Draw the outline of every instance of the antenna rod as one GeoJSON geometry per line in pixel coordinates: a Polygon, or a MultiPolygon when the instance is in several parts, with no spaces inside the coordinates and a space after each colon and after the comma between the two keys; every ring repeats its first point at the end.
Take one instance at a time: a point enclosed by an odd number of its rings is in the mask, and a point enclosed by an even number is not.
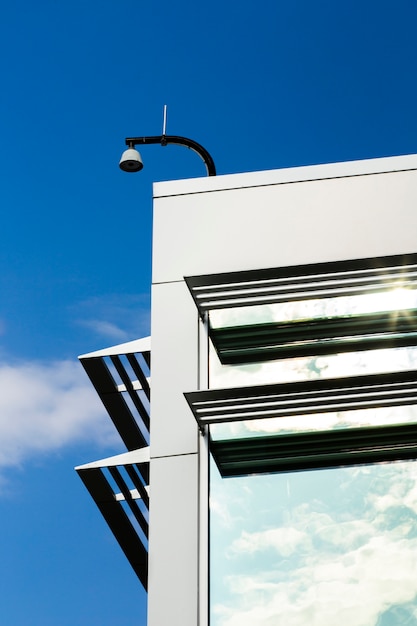
{"type": "Polygon", "coordinates": [[[165,136],[166,134],[167,115],[167,106],[165,103],[163,110],[163,124],[162,135],[165,136]]]}

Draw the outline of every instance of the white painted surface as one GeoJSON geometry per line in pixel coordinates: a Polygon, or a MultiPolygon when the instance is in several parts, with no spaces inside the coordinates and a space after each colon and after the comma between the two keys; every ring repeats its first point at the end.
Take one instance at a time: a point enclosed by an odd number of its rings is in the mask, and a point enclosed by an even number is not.
{"type": "Polygon", "coordinates": [[[125,354],[131,354],[139,352],[146,352],[151,350],[151,337],[145,337],[106,348],[89,353],[81,355],[77,358],[82,359],[97,357],[101,357],[125,354]]]}
{"type": "Polygon", "coordinates": [[[175,626],[197,626],[198,584],[198,563],[197,559],[198,531],[198,454],[154,459],[151,462],[150,519],[150,552],[148,594],[148,626],[170,625],[175,626]]]}
{"type": "Polygon", "coordinates": [[[361,176],[371,174],[417,169],[417,154],[398,156],[314,165],[244,173],[182,180],[178,180],[154,183],[153,190],[154,198],[165,197],[195,193],[202,193],[222,190],[281,184],[306,181],[355,176],[361,176]]]}
{"type": "Polygon", "coordinates": [[[137,463],[145,463],[150,461],[150,448],[146,447],[142,448],[102,459],[82,465],[78,466],[74,468],[76,471],[86,469],[100,468],[114,466],[137,463]]]}
{"type": "Polygon", "coordinates": [[[183,276],[252,269],[411,252],[416,251],[417,213],[416,207],[417,187],[417,171],[400,172],[219,191],[200,195],[188,195],[156,199],[154,206],[154,247],[153,280],[159,282],[181,280],[183,276]]]}
{"type": "Polygon", "coordinates": [[[151,444],[151,457],[157,457],[197,452],[197,431],[195,422],[183,395],[183,391],[198,388],[198,315],[190,294],[184,282],[152,286],[152,380],[150,440],[151,444]]]}

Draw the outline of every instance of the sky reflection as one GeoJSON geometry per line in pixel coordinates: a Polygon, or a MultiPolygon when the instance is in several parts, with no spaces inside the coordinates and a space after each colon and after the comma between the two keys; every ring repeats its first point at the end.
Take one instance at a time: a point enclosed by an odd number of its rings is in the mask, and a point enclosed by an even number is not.
{"type": "Polygon", "coordinates": [[[246,477],[221,480],[213,466],[211,490],[211,626],[303,626],[307,624],[329,626],[339,623],[351,626],[402,626],[413,623],[417,616],[416,584],[417,564],[415,553],[417,546],[417,466],[413,461],[362,467],[246,477]]]}

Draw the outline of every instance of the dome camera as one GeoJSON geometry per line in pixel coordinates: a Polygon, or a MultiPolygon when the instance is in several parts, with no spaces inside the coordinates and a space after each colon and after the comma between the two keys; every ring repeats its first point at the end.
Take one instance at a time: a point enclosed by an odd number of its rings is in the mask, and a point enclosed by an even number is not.
{"type": "Polygon", "coordinates": [[[120,169],[126,172],[138,172],[143,168],[143,164],[142,159],[140,154],[137,150],[133,148],[129,148],[123,152],[119,164],[120,169]]]}

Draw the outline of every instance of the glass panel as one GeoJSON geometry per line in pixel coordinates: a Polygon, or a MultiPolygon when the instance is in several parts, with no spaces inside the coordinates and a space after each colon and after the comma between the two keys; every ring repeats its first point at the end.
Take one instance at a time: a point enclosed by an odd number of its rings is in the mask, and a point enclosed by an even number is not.
{"type": "Polygon", "coordinates": [[[318,356],[417,345],[417,290],[397,289],[378,293],[277,303],[210,311],[210,335],[220,360],[224,364],[243,364],[265,362],[270,360],[318,356]]]}
{"type": "Polygon", "coordinates": [[[362,467],[234,478],[221,480],[213,463],[211,480],[210,595],[210,626],[304,626],[308,624],[324,626],[346,625],[359,626],[417,626],[417,467],[415,462],[397,462],[362,467]]]}
{"type": "Polygon", "coordinates": [[[249,437],[265,437],[280,434],[292,434],[302,432],[323,432],[327,431],[372,426],[385,426],[399,424],[417,423],[417,406],[400,406],[384,408],[378,408],[310,414],[285,417],[258,419],[227,423],[211,424],[210,429],[210,434],[213,440],[239,439],[249,437]]]}
{"type": "Polygon", "coordinates": [[[362,352],[352,352],[322,356],[317,356],[278,360],[244,365],[222,365],[218,358],[214,347],[210,345],[209,372],[210,388],[215,389],[297,381],[322,378],[333,378],[409,370],[415,370],[417,366],[417,347],[412,347],[370,350],[362,352]]]}
{"type": "Polygon", "coordinates": [[[289,302],[282,302],[274,304],[263,304],[215,310],[210,311],[210,324],[213,329],[276,322],[299,321],[314,319],[328,319],[334,317],[366,314],[371,313],[417,309],[417,290],[402,288],[400,282],[398,287],[385,292],[345,296],[329,298],[320,298],[289,302]]]}

